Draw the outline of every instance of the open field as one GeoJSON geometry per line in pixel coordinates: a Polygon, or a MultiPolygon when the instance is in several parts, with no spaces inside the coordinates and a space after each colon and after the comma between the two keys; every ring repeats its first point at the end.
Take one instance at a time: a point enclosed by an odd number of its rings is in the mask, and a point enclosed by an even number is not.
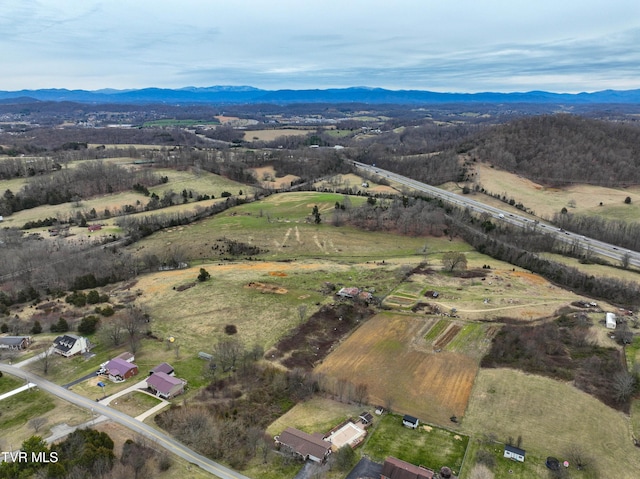
{"type": "MultiPolygon", "coordinates": [[[[542,218],[549,218],[564,207],[577,214],[597,215],[624,220],[631,220],[640,217],[640,187],[624,188],[609,188],[586,185],[578,185],[561,188],[549,188],[531,181],[518,175],[495,169],[484,163],[479,163],[475,165],[478,176],[478,182],[489,192],[501,194],[506,194],[508,198],[513,197],[517,202],[521,202],[542,218]],[[624,200],[628,195],[633,201],[628,205],[624,204],[624,200]],[[575,200],[575,208],[571,208],[567,205],[571,200],[575,200]]],[[[485,202],[484,195],[475,195],[474,199],[485,202]]],[[[504,209],[510,208],[504,202],[504,209]]]]}
{"type": "Polygon", "coordinates": [[[414,430],[402,426],[402,416],[391,414],[384,414],[377,423],[371,435],[367,440],[362,453],[379,462],[383,462],[387,456],[393,456],[416,465],[422,465],[438,472],[442,466],[449,466],[456,476],[460,471],[469,439],[468,437],[448,430],[423,424],[414,430]]]}
{"type": "Polygon", "coordinates": [[[522,448],[541,459],[550,455],[559,458],[565,457],[570,446],[576,445],[596,459],[599,471],[607,471],[609,477],[632,477],[629,471],[637,471],[640,466],[640,456],[631,439],[629,420],[625,415],[610,408],[591,396],[565,383],[508,369],[481,369],[476,379],[466,415],[462,422],[462,431],[479,438],[486,434],[493,434],[503,443],[510,437],[515,438],[522,435],[522,448]]]}
{"type": "Polygon", "coordinates": [[[435,267],[426,269],[409,277],[407,282],[400,284],[385,300],[384,304],[393,307],[407,309],[419,304],[428,304],[430,309],[452,314],[452,308],[456,309],[455,316],[467,320],[498,320],[505,317],[528,321],[552,315],[560,308],[583,298],[552,284],[540,276],[480,254],[475,252],[466,253],[470,270],[479,268],[481,264],[490,264],[492,269],[480,271],[485,277],[460,278],[439,270],[438,261],[440,253],[435,251],[427,257],[435,267]],[[433,292],[437,293],[438,297],[433,297],[433,292]]]}
{"type": "Polygon", "coordinates": [[[288,136],[303,136],[316,131],[315,128],[304,129],[288,128],[281,128],[279,129],[251,130],[245,130],[243,139],[246,141],[272,141],[279,137],[288,136]]]}
{"type": "Polygon", "coordinates": [[[83,423],[91,419],[90,413],[37,389],[33,388],[0,401],[0,446],[0,450],[18,449],[22,442],[34,434],[34,430],[29,424],[30,419],[43,417],[47,421],[37,433],[46,438],[50,433],[52,427],[59,424],[65,423],[69,425],[75,425],[83,423]]]}
{"type": "MultiPolygon", "coordinates": [[[[190,225],[164,230],[144,239],[130,248],[137,252],[161,254],[169,247],[179,247],[187,258],[205,260],[215,256],[212,251],[218,239],[224,238],[241,242],[268,251],[258,256],[263,259],[276,260],[312,258],[326,258],[359,262],[381,260],[388,261],[393,258],[411,258],[411,262],[420,260],[419,252],[425,245],[425,238],[405,237],[384,232],[369,232],[350,227],[334,227],[327,223],[337,201],[343,201],[343,195],[328,193],[305,193],[274,194],[264,200],[235,207],[213,217],[190,225]],[[318,205],[323,222],[317,225],[310,219],[314,205],[318,205]]],[[[452,244],[443,238],[436,239],[428,238],[429,251],[448,251],[452,244]]],[[[366,200],[361,197],[352,197],[352,203],[356,205],[366,200]]]]}
{"type": "MultiPolygon", "coordinates": [[[[623,269],[619,267],[610,266],[595,264],[582,264],[578,259],[563,256],[558,254],[546,253],[541,253],[540,256],[562,264],[566,264],[590,275],[602,277],[609,277],[621,280],[628,281],[640,282],[640,271],[634,267],[627,269],[623,269]]],[[[613,265],[614,261],[609,259],[609,260],[613,265]]]]}
{"type": "Polygon", "coordinates": [[[361,176],[349,173],[351,174],[337,175],[323,181],[314,183],[314,187],[321,189],[328,189],[330,190],[351,188],[354,193],[359,192],[365,193],[366,192],[373,195],[378,194],[397,194],[398,190],[390,186],[382,185],[367,180],[369,187],[363,187],[362,185],[365,181],[361,176]]]}
{"type": "Polygon", "coordinates": [[[448,352],[434,353],[425,346],[423,338],[435,320],[431,318],[397,314],[381,313],[365,322],[316,368],[317,372],[335,380],[343,378],[354,384],[367,384],[370,404],[390,404],[394,411],[410,414],[422,420],[439,424],[447,424],[452,415],[463,416],[478,367],[476,361],[462,354],[448,352]]]}
{"type": "Polygon", "coordinates": [[[277,173],[273,166],[264,166],[262,167],[255,167],[250,169],[255,177],[260,183],[262,187],[269,190],[270,189],[287,188],[291,186],[292,182],[299,180],[299,177],[294,175],[289,174],[282,177],[277,177],[277,173]]]}
{"type": "Polygon", "coordinates": [[[347,404],[329,399],[318,397],[312,397],[314,398],[298,404],[271,424],[266,431],[268,435],[273,436],[279,434],[288,427],[293,427],[311,434],[319,432],[326,433],[342,422],[350,418],[357,419],[360,414],[368,409],[367,406],[359,406],[351,404],[347,404]]]}
{"type": "Polygon", "coordinates": [[[148,121],[143,123],[143,127],[185,127],[207,125],[219,125],[220,123],[217,119],[206,121],[208,120],[181,119],[162,119],[160,120],[156,120],[148,121]]]}
{"type": "Polygon", "coordinates": [[[149,188],[150,192],[158,194],[161,198],[166,191],[172,190],[179,195],[184,189],[191,190],[203,195],[207,194],[216,198],[220,198],[221,193],[227,191],[236,197],[241,189],[244,195],[248,195],[253,194],[253,188],[249,186],[203,170],[197,171],[191,169],[184,171],[179,171],[167,168],[155,168],[151,171],[161,176],[165,176],[169,178],[169,182],[149,188]]]}

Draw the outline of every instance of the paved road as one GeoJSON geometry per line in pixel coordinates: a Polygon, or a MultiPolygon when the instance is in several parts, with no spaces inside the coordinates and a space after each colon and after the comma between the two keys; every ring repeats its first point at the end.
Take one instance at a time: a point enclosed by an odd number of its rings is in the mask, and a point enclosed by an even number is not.
{"type": "Polygon", "coordinates": [[[532,218],[502,210],[475,200],[468,196],[456,194],[371,165],[354,161],[353,163],[355,167],[389,179],[443,201],[449,203],[481,213],[487,213],[496,219],[515,225],[547,232],[559,241],[568,244],[576,244],[585,249],[589,249],[592,253],[601,255],[613,260],[622,262],[627,257],[630,265],[640,266],[640,253],[570,232],[532,218]]]}
{"type": "Polygon", "coordinates": [[[22,378],[37,385],[42,390],[50,393],[60,398],[91,411],[96,414],[104,416],[151,440],[158,445],[172,452],[193,464],[221,479],[250,479],[245,476],[203,456],[190,449],[169,436],[123,413],[104,405],[86,398],[33,374],[10,365],[0,363],[0,371],[22,378]]]}

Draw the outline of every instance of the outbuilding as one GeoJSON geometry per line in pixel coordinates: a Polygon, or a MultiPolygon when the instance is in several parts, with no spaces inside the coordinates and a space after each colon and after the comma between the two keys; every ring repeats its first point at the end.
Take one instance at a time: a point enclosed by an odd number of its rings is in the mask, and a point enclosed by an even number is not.
{"type": "Polygon", "coordinates": [[[617,324],[616,323],[616,317],[615,313],[607,312],[605,318],[606,324],[606,328],[609,329],[616,329],[617,324]]]}
{"type": "Polygon", "coordinates": [[[403,425],[410,428],[415,429],[417,428],[419,424],[419,420],[418,419],[414,417],[409,415],[405,415],[403,418],[403,425]]]}
{"type": "Polygon", "coordinates": [[[152,374],[147,378],[147,386],[153,391],[155,395],[164,399],[170,399],[184,392],[185,381],[160,371],[152,374]]]}
{"type": "Polygon", "coordinates": [[[509,445],[505,445],[503,457],[510,459],[520,462],[524,462],[526,453],[525,450],[519,448],[514,446],[509,445]]]}

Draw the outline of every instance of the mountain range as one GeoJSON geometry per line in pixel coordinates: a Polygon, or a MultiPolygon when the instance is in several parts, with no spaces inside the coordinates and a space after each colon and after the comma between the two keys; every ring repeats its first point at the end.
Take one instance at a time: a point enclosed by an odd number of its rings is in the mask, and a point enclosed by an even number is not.
{"type": "Polygon", "coordinates": [[[265,90],[248,86],[213,86],[211,87],[188,87],[177,89],[150,88],[126,90],[106,89],[89,91],[85,90],[48,89],[10,91],[0,91],[0,103],[22,103],[38,101],[71,102],[99,104],[111,103],[128,104],[168,104],[177,105],[200,104],[255,104],[259,103],[280,104],[305,103],[359,103],[382,104],[434,104],[457,103],[511,103],[580,104],[640,104],[640,89],[632,90],[606,90],[589,93],[585,92],[576,94],[539,91],[504,93],[492,92],[470,93],[444,93],[420,90],[393,90],[363,87],[295,90],[288,89],[276,90],[265,90]]]}

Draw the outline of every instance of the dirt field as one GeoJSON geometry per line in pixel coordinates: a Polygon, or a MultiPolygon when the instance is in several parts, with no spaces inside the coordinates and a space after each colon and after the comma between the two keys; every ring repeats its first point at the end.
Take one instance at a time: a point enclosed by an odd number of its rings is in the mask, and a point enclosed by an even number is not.
{"type": "Polygon", "coordinates": [[[345,378],[354,384],[367,383],[370,404],[391,404],[394,411],[411,414],[425,421],[441,424],[450,424],[449,419],[452,415],[463,416],[478,367],[474,360],[462,354],[448,352],[434,353],[428,349],[423,337],[435,320],[429,318],[381,313],[367,321],[317,367],[316,371],[334,379],[345,378]]]}

